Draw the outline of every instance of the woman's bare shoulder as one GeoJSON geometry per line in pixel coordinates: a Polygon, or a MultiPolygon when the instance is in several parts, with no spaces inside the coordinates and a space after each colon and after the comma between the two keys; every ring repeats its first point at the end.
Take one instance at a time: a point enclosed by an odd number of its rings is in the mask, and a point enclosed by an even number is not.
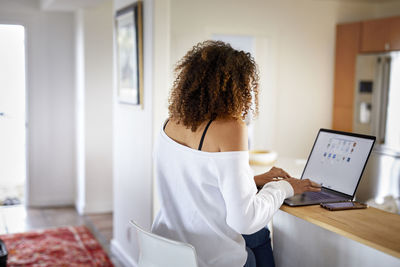
{"type": "Polygon", "coordinates": [[[214,137],[218,140],[220,151],[244,151],[248,150],[248,140],[247,127],[245,123],[241,120],[231,119],[218,119],[213,122],[214,126],[213,133],[214,137]]]}

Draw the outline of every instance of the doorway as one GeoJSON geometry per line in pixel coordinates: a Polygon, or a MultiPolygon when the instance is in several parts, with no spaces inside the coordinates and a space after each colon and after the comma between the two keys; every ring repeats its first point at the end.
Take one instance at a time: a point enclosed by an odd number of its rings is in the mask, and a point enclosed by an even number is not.
{"type": "Polygon", "coordinates": [[[25,69],[25,28],[21,25],[0,24],[0,205],[14,205],[24,203],[25,197],[26,171],[26,94],[25,69]]]}

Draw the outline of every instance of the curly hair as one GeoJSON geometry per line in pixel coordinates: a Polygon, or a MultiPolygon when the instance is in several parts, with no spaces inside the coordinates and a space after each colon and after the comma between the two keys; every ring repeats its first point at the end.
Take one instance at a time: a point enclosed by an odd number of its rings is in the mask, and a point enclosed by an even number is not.
{"type": "Polygon", "coordinates": [[[207,120],[219,118],[227,118],[244,119],[250,113],[255,117],[258,113],[258,68],[252,56],[248,53],[233,49],[229,44],[219,41],[212,41],[208,40],[197,44],[178,62],[175,68],[176,77],[169,99],[169,114],[170,118],[175,120],[193,131],[197,129],[200,124],[207,120]]]}

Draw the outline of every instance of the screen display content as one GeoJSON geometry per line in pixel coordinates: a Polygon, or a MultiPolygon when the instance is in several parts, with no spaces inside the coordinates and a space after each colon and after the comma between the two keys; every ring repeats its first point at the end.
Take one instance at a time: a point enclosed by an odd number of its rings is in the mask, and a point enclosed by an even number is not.
{"type": "Polygon", "coordinates": [[[350,195],[353,195],[362,172],[366,161],[374,142],[373,140],[364,138],[356,137],[334,133],[320,131],[305,169],[302,176],[303,179],[310,179],[320,184],[324,187],[350,195]]]}

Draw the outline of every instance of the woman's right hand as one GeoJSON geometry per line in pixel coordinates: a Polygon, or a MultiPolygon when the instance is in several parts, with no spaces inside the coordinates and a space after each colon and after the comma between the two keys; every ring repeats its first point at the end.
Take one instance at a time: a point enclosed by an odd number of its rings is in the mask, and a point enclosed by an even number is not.
{"type": "Polygon", "coordinates": [[[320,192],[321,190],[321,185],[312,181],[309,179],[301,179],[291,178],[287,178],[283,180],[286,181],[290,183],[294,191],[294,194],[301,194],[307,191],[320,192]]]}

